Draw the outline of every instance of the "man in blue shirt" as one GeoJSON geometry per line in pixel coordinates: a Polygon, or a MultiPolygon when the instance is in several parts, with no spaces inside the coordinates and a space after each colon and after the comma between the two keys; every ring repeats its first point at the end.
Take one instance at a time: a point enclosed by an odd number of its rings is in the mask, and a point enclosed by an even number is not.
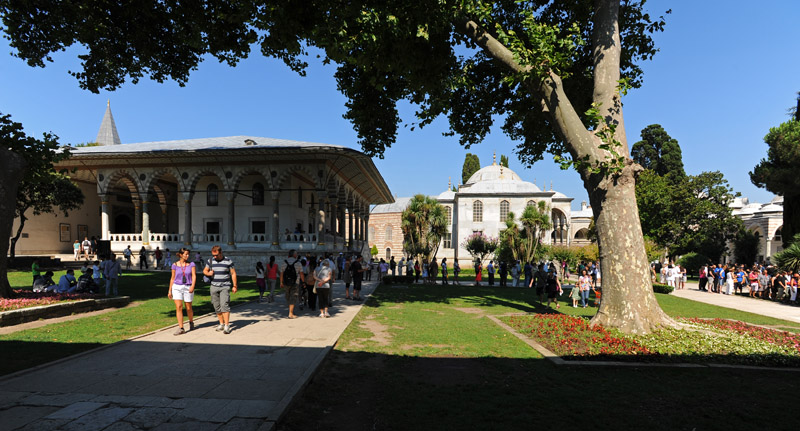
{"type": "Polygon", "coordinates": [[[493,265],[493,261],[490,261],[490,262],[487,267],[488,277],[488,285],[493,287],[494,283],[494,278],[495,270],[493,265]]]}
{"type": "Polygon", "coordinates": [[[66,274],[61,276],[57,287],[55,292],[62,293],[74,293],[76,289],[77,281],[74,275],[74,270],[69,269],[66,274]]]}

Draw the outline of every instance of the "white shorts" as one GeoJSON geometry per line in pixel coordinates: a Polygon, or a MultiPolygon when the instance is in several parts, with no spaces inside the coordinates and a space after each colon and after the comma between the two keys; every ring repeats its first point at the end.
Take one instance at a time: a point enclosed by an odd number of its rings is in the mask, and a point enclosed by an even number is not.
{"type": "Polygon", "coordinates": [[[749,286],[751,287],[751,290],[755,291],[753,292],[758,292],[759,290],[759,284],[757,283],[753,283],[749,286]]]}
{"type": "Polygon", "coordinates": [[[194,294],[193,292],[189,292],[190,286],[185,285],[173,284],[172,289],[172,300],[180,300],[188,303],[192,302],[194,294]]]}

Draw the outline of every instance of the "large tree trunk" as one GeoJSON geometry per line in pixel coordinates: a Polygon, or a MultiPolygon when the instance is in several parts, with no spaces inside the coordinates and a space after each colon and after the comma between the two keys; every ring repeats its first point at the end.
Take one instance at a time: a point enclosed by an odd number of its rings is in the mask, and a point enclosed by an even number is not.
{"type": "Polygon", "coordinates": [[[14,236],[10,238],[10,244],[8,260],[8,265],[13,265],[15,257],[15,251],[16,245],[23,231],[25,223],[27,219],[24,215],[24,210],[20,215],[18,228],[14,236]]]}
{"type": "Polygon", "coordinates": [[[4,148],[0,148],[0,247],[3,251],[0,255],[0,298],[11,298],[13,294],[7,276],[8,263],[7,254],[9,247],[9,240],[15,217],[17,194],[19,183],[27,167],[27,163],[23,157],[4,148]]]}
{"type": "Polygon", "coordinates": [[[781,234],[783,248],[787,248],[791,243],[795,234],[800,233],[800,194],[792,194],[784,193],[783,210],[783,225],[781,234]]]}
{"type": "Polygon", "coordinates": [[[671,326],[676,323],[664,313],[658,304],[652,289],[649,266],[645,250],[639,215],[635,197],[635,171],[641,167],[630,162],[618,176],[603,178],[598,175],[591,175],[583,181],[589,194],[597,229],[600,258],[602,297],[600,308],[591,323],[619,329],[627,333],[645,334],[660,326],[671,326]]]}

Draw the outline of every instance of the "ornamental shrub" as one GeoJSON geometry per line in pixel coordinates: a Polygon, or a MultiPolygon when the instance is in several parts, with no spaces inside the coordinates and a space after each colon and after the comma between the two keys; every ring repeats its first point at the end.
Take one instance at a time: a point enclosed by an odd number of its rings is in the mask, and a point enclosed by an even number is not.
{"type": "Polygon", "coordinates": [[[653,283],[653,289],[655,293],[670,294],[675,289],[669,285],[657,283],[653,283]]]}

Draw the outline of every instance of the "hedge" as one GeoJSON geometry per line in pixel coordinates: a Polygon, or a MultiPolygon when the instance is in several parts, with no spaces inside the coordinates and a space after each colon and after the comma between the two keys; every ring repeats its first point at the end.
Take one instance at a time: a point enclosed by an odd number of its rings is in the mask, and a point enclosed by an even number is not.
{"type": "Polygon", "coordinates": [[[653,289],[655,293],[669,294],[673,292],[674,288],[668,285],[664,284],[657,283],[653,283],[653,289]]]}

